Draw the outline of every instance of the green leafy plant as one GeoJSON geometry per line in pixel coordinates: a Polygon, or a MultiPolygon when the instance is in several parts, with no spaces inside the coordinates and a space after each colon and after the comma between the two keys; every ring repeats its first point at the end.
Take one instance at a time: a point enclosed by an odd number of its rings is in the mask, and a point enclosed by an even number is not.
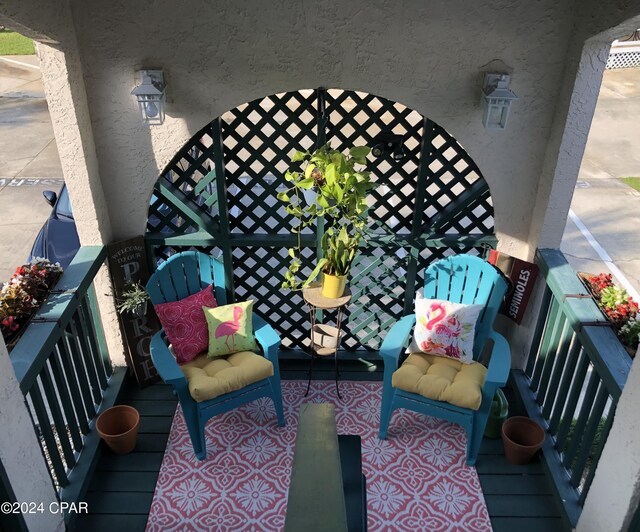
{"type": "Polygon", "coordinates": [[[365,165],[370,150],[367,146],[352,147],[347,155],[332,149],[328,144],[311,153],[296,151],[292,158],[292,163],[301,163],[300,170],[290,170],[285,173],[285,179],[292,186],[276,196],[286,204],[285,211],[295,217],[291,231],[298,235],[297,247],[289,249],[291,262],[282,287],[296,290],[307,287],[321,271],[334,275],[348,275],[361,239],[365,235],[367,215],[367,194],[376,186],[371,181],[369,172],[356,169],[356,165],[365,165]],[[322,238],[321,244],[323,255],[310,275],[302,282],[297,277],[301,267],[301,235],[305,228],[315,229],[320,219],[328,220],[330,224],[322,238]],[[313,200],[305,199],[305,190],[315,193],[313,200]]]}
{"type": "Polygon", "coordinates": [[[145,289],[138,283],[130,283],[127,288],[123,291],[121,300],[117,303],[116,308],[120,314],[127,312],[135,313],[138,309],[149,301],[149,296],[145,289]]]}
{"type": "Polygon", "coordinates": [[[613,285],[606,287],[601,291],[600,295],[600,299],[604,307],[612,309],[619,305],[623,304],[628,300],[629,296],[626,290],[613,285]]]}
{"type": "Polygon", "coordinates": [[[632,318],[627,321],[627,323],[621,327],[619,335],[624,343],[634,349],[637,349],[640,342],[640,320],[637,318],[632,318]]]}

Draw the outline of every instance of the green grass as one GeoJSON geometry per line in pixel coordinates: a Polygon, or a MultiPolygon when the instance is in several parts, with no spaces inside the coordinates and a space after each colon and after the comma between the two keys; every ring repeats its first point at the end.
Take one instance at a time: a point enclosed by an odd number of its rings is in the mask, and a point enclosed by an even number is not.
{"type": "Polygon", "coordinates": [[[626,184],[631,187],[640,192],[640,177],[624,177],[620,179],[626,184]]]}
{"type": "Polygon", "coordinates": [[[2,30],[0,33],[0,55],[31,55],[35,53],[34,44],[32,40],[18,33],[7,30],[2,30]]]}

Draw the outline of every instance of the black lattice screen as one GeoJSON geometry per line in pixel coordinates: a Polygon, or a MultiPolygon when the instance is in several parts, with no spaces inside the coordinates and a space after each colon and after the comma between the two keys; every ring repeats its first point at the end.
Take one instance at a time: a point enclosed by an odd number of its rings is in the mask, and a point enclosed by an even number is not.
{"type": "MultiPolygon", "coordinates": [[[[399,161],[389,156],[368,158],[368,169],[379,186],[369,198],[370,237],[353,265],[350,285],[354,296],[347,314],[345,347],[350,350],[377,350],[385,331],[397,319],[411,310],[414,292],[421,286],[423,269],[431,262],[453,253],[479,253],[483,247],[495,245],[492,204],[488,186],[467,152],[441,127],[401,104],[362,92],[318,89],[278,94],[238,106],[207,125],[178,153],[157,182],[149,211],[147,241],[157,260],[162,260],[179,250],[194,248],[222,257],[235,299],[256,299],[256,310],[269,320],[280,333],[285,349],[304,349],[308,344],[308,315],[300,295],[279,288],[289,261],[286,250],[297,242],[290,232],[290,218],[275,196],[287,187],[283,177],[295,149],[310,149],[328,141],[333,148],[345,151],[353,145],[372,145],[379,132],[402,135],[405,157],[399,161]]],[[[318,235],[310,230],[303,237],[305,268],[313,266],[318,235]]]]}

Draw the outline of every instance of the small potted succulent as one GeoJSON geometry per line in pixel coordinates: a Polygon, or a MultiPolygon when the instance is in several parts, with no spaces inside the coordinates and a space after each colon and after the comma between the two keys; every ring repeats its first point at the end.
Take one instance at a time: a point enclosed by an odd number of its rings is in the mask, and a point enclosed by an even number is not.
{"type": "Polygon", "coordinates": [[[285,203],[287,213],[295,217],[291,231],[298,235],[298,246],[289,250],[291,261],[282,286],[293,290],[305,288],[322,272],[323,276],[323,296],[337,298],[343,294],[352,263],[357,253],[360,241],[365,235],[367,216],[367,195],[375,186],[368,171],[356,169],[356,165],[364,166],[370,150],[367,146],[352,147],[347,155],[332,149],[328,144],[312,152],[296,151],[291,163],[302,163],[300,170],[290,170],[285,173],[285,179],[291,184],[290,188],[278,194],[278,199],[285,203]],[[297,279],[301,266],[301,233],[308,228],[316,231],[319,221],[330,222],[321,239],[322,256],[309,276],[303,282],[297,279]]]}
{"type": "Polygon", "coordinates": [[[137,317],[141,317],[147,314],[147,305],[149,300],[149,296],[145,289],[138,283],[130,283],[124,291],[123,291],[121,300],[116,305],[118,312],[122,314],[128,312],[137,317]]]}

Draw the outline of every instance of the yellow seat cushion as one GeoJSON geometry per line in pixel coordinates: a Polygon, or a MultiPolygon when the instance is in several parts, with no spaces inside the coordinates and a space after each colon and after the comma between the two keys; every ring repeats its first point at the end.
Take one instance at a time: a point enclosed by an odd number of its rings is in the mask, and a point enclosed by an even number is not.
{"type": "Polygon", "coordinates": [[[456,360],[423,353],[411,353],[399,369],[395,371],[392,377],[392,386],[405,391],[418,394],[433,400],[443,401],[456,406],[478,410],[482,399],[482,390],[486,377],[487,369],[479,363],[464,364],[456,360]]]}
{"type": "Polygon", "coordinates": [[[250,384],[274,375],[273,364],[264,357],[249,351],[242,351],[227,356],[210,359],[204,354],[181,366],[183,372],[187,380],[191,396],[197,402],[206,401],[227,393],[241,389],[250,384]]]}

